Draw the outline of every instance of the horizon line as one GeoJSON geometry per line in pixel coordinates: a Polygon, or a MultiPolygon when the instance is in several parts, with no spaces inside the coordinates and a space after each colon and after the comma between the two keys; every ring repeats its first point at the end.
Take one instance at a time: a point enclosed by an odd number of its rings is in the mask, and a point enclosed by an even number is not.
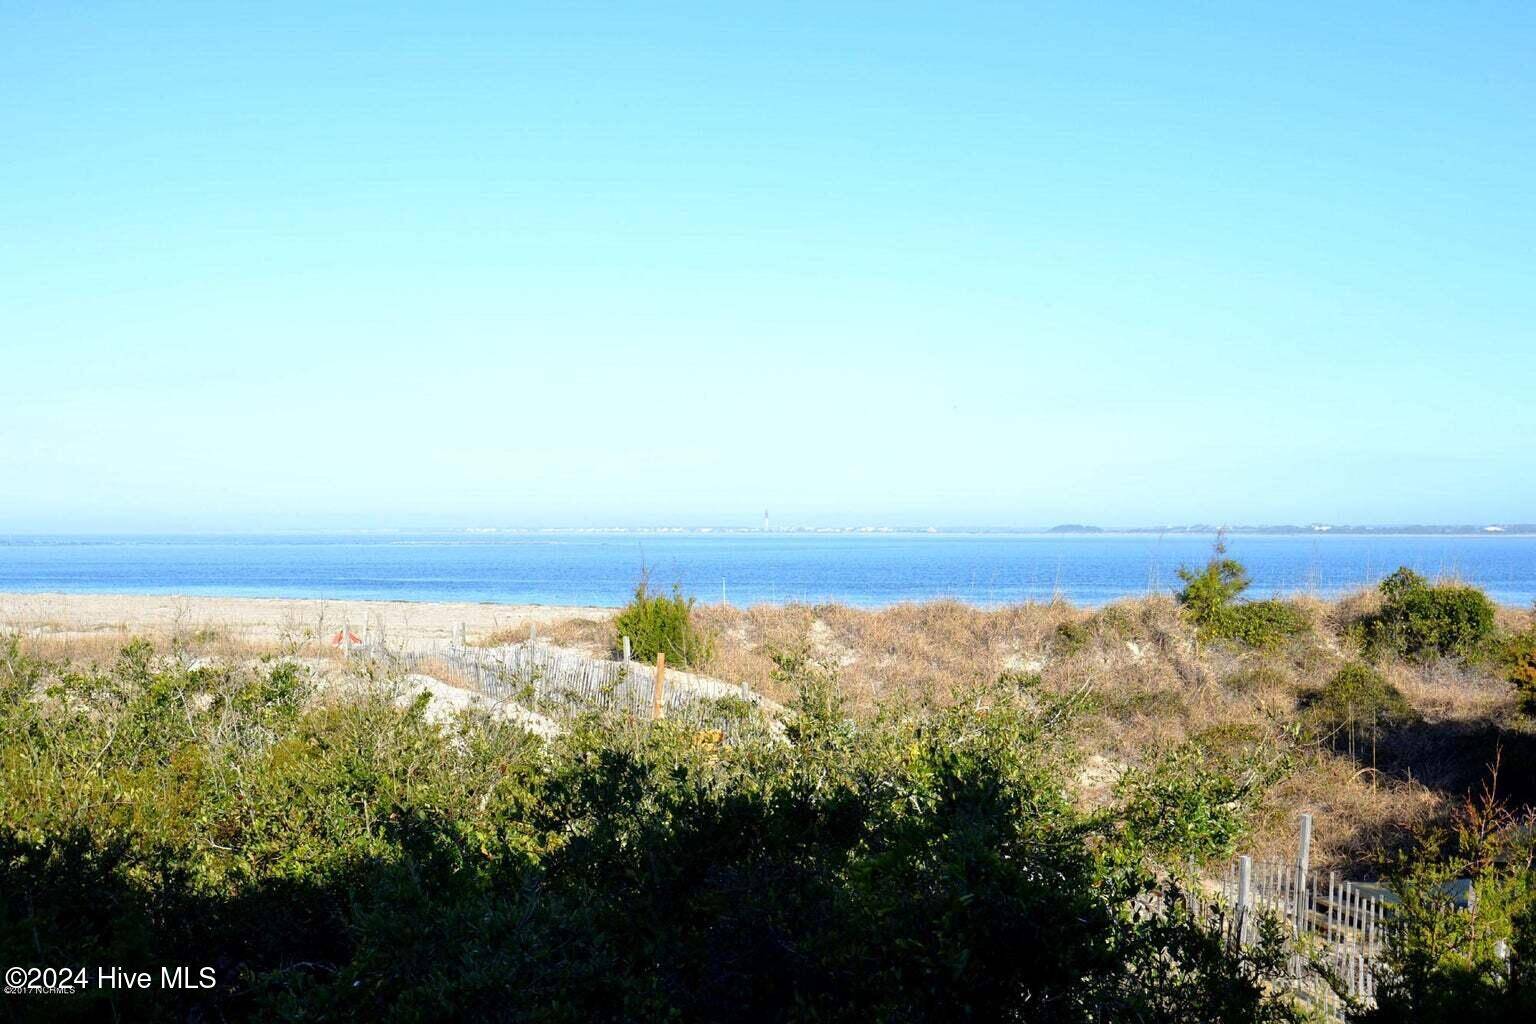
{"type": "Polygon", "coordinates": [[[283,535],[456,534],[489,535],[638,533],[763,535],[768,534],[999,534],[1034,535],[1167,534],[1210,535],[1220,533],[1290,535],[1365,534],[1423,534],[1488,536],[1536,534],[1536,523],[1491,522],[1485,523],[1391,523],[1223,524],[1197,522],[1165,525],[1111,525],[1072,523],[1037,526],[966,524],[936,525],[893,524],[756,526],[709,524],[494,526],[271,527],[265,528],[103,529],[64,530],[0,529],[0,537],[158,537],[203,536],[249,537],[283,535]]]}

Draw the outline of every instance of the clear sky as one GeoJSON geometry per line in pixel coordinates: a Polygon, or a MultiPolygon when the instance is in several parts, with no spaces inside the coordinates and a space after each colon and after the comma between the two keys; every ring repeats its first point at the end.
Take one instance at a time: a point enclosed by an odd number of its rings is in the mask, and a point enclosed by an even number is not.
{"type": "Polygon", "coordinates": [[[1536,3],[993,4],[21,3],[0,3],[0,531],[700,523],[863,524],[1536,521],[1536,3]]]}

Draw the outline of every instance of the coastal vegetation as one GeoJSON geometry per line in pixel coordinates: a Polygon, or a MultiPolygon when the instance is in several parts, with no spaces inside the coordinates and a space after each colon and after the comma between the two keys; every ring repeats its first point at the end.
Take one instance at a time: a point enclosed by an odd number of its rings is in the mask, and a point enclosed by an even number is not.
{"type": "MultiPolygon", "coordinates": [[[[1302,596],[1280,600],[1294,625],[1258,641],[1210,634],[1199,612],[1171,597],[1122,599],[1093,611],[1063,602],[984,608],[943,600],[864,610],[840,605],[698,606],[694,618],[717,642],[705,671],[781,701],[791,695],[778,680],[772,653],[801,642],[832,671],[853,717],[872,717],[892,702],[919,706],[961,700],[973,687],[1010,673],[1038,677],[1046,692],[1082,692],[1094,710],[1084,717],[1080,749],[1115,769],[1142,764],[1183,744],[1230,751],[1265,745],[1287,751],[1292,769],[1266,789],[1244,848],[1263,856],[1283,856],[1294,844],[1294,814],[1304,808],[1316,817],[1315,864],[1373,878],[1425,831],[1448,826],[1467,793],[1476,793],[1501,754],[1506,765],[1500,795],[1517,809],[1536,802],[1536,719],[1526,712],[1517,680],[1530,678],[1536,623],[1533,609],[1495,608],[1492,628],[1463,655],[1428,654],[1370,642],[1371,626],[1391,603],[1379,585],[1332,601],[1302,596]]],[[[560,643],[601,653],[617,642],[613,622],[587,619],[559,625],[549,634],[560,643]]],[[[1242,601],[1237,590],[1225,607],[1245,607],[1269,602],[1242,601]]],[[[1455,591],[1459,585],[1434,583],[1431,591],[1455,591]]]]}
{"type": "Polygon", "coordinates": [[[1280,969],[1276,942],[1231,952],[1199,925],[1154,868],[1229,850],[1258,790],[1235,765],[1192,779],[1176,758],[1129,783],[1124,804],[1086,811],[1070,797],[1080,699],[1048,693],[1029,677],[998,681],[955,703],[855,720],[828,673],[790,654],[779,658],[780,685],[796,689],[786,728],[706,743],[685,726],[586,713],[548,741],[482,713],[433,724],[420,698],[401,705],[387,685],[328,699],[290,658],[212,667],[135,640],[104,666],[46,660],[11,643],[0,658],[0,947],[10,963],[215,967],[217,987],[156,993],[87,988],[73,997],[23,996],[30,1019],[642,1020],[666,1019],[1286,1021],[1296,1015],[1265,983],[1280,969]]]}
{"type": "Polygon", "coordinates": [[[1411,570],[1402,567],[1381,583],[1380,588],[1383,598],[1379,611],[1362,619],[1360,625],[1367,648],[1421,661],[1436,658],[1454,657],[1470,661],[1478,660],[1490,653],[1495,633],[1496,608],[1481,591],[1473,587],[1452,583],[1432,584],[1411,570]]]}
{"type": "MultiPolygon", "coordinates": [[[[613,621],[615,636],[629,639],[631,656],[647,662],[654,662],[658,655],[664,655],[669,663],[679,667],[697,667],[708,662],[713,652],[713,638],[696,623],[693,613],[695,600],[684,596],[676,586],[671,595],[651,593],[647,577],[642,576],[631,601],[617,613],[613,621]]],[[[621,646],[616,646],[613,653],[623,654],[621,646]]]]}
{"type": "Polygon", "coordinates": [[[1243,601],[1247,573],[1218,553],[1179,596],[1122,601],[1091,611],[1060,603],[988,609],[938,602],[864,611],[834,605],[704,606],[642,588],[620,617],[564,622],[544,640],[606,656],[628,635],[633,651],[739,683],[771,703],[732,702],[728,730],[583,706],[538,708],[548,729],[472,706],[444,715],[432,695],[389,667],[301,641],[275,647],[225,640],[210,627],[166,639],[17,637],[0,643],[0,949],[13,964],[213,965],[219,982],[212,990],[21,997],[33,1019],[633,1020],[638,1019],[1286,1021],[1304,1013],[1284,995],[1284,935],[1268,929],[1249,947],[1227,945],[1183,899],[1237,852],[1288,857],[1299,811],[1315,817],[1314,866],[1387,882],[1400,901],[1376,1006],[1352,1009],[1361,1021],[1445,1020],[1460,1006],[1510,1021],[1528,1010],[1536,932],[1529,828],[1536,729],[1523,704],[1536,618],[1459,586],[1395,574],[1380,587],[1339,600],[1243,601]],[[1463,880],[1479,894],[1470,909],[1446,895],[1463,880]]]}
{"type": "Polygon", "coordinates": [[[1305,633],[1310,625],[1305,611],[1295,604],[1277,600],[1239,602],[1239,597],[1251,584],[1246,569],[1240,563],[1225,556],[1226,550],[1223,540],[1218,537],[1213,556],[1201,572],[1181,567],[1179,575],[1186,585],[1177,597],[1190,619],[1197,625],[1201,638],[1233,640],[1254,648],[1277,648],[1289,639],[1305,633]]]}

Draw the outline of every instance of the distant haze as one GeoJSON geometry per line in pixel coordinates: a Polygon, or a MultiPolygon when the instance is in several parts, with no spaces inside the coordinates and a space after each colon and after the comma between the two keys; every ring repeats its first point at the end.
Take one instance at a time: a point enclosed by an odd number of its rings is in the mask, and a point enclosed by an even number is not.
{"type": "Polygon", "coordinates": [[[1251,523],[1505,524],[1536,520],[1536,62],[1536,4],[1164,5],[619,5],[602,7],[19,3],[0,17],[0,532],[685,525],[774,526],[1251,523]]]}

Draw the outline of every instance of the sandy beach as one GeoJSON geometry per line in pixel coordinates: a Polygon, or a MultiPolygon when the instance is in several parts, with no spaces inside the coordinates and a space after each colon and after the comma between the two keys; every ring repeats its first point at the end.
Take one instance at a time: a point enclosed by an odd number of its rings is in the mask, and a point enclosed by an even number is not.
{"type": "Polygon", "coordinates": [[[425,641],[451,638],[461,623],[470,639],[530,623],[543,626],[580,618],[602,619],[614,614],[611,608],[473,603],[288,599],[162,595],[0,593],[0,627],[32,634],[92,634],[113,633],[161,635],[209,630],[255,642],[293,640],[338,630],[345,624],[355,633],[382,631],[393,642],[425,641]]]}

